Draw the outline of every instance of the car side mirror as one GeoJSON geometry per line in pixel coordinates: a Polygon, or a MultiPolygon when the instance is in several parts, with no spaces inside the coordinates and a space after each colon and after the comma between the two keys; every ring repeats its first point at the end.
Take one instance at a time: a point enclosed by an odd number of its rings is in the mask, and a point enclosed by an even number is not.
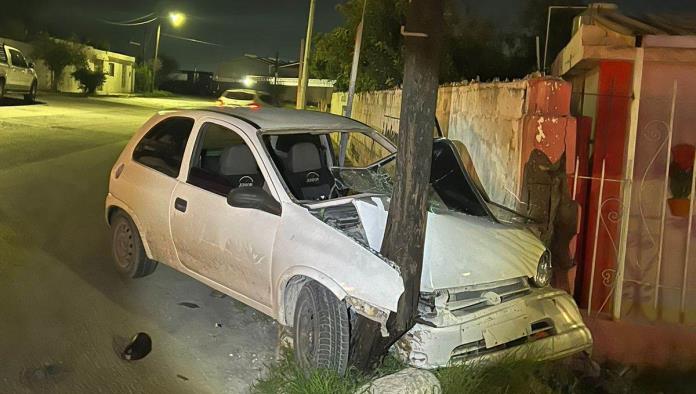
{"type": "Polygon", "coordinates": [[[34,66],[34,62],[30,61],[28,63],[28,68],[34,68],[35,64],[34,66]]]}
{"type": "Polygon", "coordinates": [[[239,187],[231,190],[227,197],[227,202],[230,206],[239,208],[258,209],[275,215],[280,216],[282,209],[281,204],[277,201],[261,187],[249,186],[245,187],[239,187]]]}

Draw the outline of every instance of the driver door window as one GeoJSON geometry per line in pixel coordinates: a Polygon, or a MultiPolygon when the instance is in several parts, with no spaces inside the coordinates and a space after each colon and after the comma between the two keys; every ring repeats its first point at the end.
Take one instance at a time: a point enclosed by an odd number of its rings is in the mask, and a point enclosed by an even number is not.
{"type": "Polygon", "coordinates": [[[187,182],[190,184],[220,195],[226,196],[232,189],[242,187],[263,187],[265,183],[256,161],[250,149],[238,134],[220,125],[212,123],[206,123],[201,128],[200,136],[195,149],[187,182]]]}
{"type": "Polygon", "coordinates": [[[21,53],[15,50],[11,49],[8,51],[10,52],[11,60],[13,66],[23,68],[27,68],[27,64],[24,58],[21,53]]]}

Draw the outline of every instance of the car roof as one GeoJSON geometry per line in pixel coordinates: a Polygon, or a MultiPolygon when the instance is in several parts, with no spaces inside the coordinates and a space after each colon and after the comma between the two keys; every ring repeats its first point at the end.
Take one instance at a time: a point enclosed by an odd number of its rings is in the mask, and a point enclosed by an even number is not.
{"type": "Polygon", "coordinates": [[[241,89],[228,89],[224,91],[227,92],[241,92],[255,94],[253,93],[264,94],[268,94],[265,92],[253,89],[243,89],[239,88],[241,89]]]}
{"type": "Polygon", "coordinates": [[[372,130],[369,126],[349,118],[328,113],[323,112],[272,107],[263,107],[254,109],[241,107],[210,107],[203,110],[230,116],[245,121],[263,132],[277,131],[308,130],[372,130]]]}

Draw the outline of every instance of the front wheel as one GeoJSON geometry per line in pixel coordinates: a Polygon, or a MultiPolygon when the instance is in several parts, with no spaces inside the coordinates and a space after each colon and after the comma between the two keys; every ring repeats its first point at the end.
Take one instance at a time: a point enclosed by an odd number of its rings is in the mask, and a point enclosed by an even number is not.
{"type": "Polygon", "coordinates": [[[339,300],[327,289],[315,281],[310,281],[301,289],[295,309],[293,333],[294,339],[295,357],[302,368],[307,371],[313,369],[325,369],[334,371],[341,375],[345,372],[348,360],[349,348],[349,324],[348,311],[345,303],[339,300]]]}
{"type": "Polygon", "coordinates": [[[35,80],[32,84],[28,93],[24,95],[24,100],[27,104],[31,104],[35,102],[37,91],[37,84],[35,80]]]}

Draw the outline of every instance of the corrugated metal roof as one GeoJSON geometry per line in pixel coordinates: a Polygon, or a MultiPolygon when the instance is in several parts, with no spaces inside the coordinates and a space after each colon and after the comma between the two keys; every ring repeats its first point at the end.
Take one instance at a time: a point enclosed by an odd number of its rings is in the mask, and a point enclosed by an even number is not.
{"type": "Polygon", "coordinates": [[[637,36],[650,35],[696,35],[696,14],[657,14],[627,15],[618,10],[618,8],[598,5],[590,5],[588,9],[581,14],[589,18],[594,23],[614,31],[624,34],[637,36]]]}

